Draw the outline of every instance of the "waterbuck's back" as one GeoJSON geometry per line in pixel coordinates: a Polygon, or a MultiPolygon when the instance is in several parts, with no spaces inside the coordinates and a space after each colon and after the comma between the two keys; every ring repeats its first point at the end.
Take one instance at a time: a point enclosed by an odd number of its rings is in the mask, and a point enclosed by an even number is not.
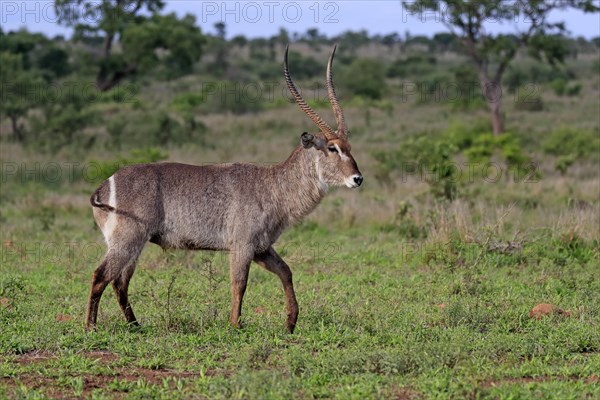
{"type": "Polygon", "coordinates": [[[113,212],[94,207],[94,215],[108,242],[114,236],[146,235],[146,239],[167,248],[225,250],[232,249],[232,238],[250,240],[261,247],[270,245],[276,238],[269,233],[278,236],[278,217],[274,215],[267,188],[269,177],[268,168],[247,164],[227,164],[200,166],[172,163],[161,163],[130,166],[119,171],[102,183],[94,195],[100,203],[113,207],[113,212]]]}

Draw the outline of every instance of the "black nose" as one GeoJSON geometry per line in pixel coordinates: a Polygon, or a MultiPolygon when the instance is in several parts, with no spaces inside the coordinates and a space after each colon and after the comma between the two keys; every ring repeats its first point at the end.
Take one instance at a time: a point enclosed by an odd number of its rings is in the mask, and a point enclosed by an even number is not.
{"type": "Polygon", "coordinates": [[[361,185],[363,181],[363,177],[360,175],[358,175],[353,178],[355,183],[359,186],[361,185]]]}

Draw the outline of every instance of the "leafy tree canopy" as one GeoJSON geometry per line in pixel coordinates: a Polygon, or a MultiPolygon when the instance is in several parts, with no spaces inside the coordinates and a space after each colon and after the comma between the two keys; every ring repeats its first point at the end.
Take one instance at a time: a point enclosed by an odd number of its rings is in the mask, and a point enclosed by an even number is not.
{"type": "Polygon", "coordinates": [[[492,88],[488,103],[492,116],[492,120],[495,134],[502,133],[504,129],[500,111],[501,94],[499,84],[506,69],[521,47],[528,47],[530,54],[540,59],[544,59],[551,64],[562,62],[568,51],[561,35],[565,30],[564,22],[550,22],[548,18],[552,11],[570,8],[575,8],[588,12],[596,12],[600,10],[594,0],[519,0],[515,1],[495,0],[419,0],[415,1],[403,1],[404,8],[422,17],[430,16],[432,12],[437,13],[437,17],[444,23],[453,36],[462,42],[464,50],[476,67],[482,88],[492,88]],[[516,31],[512,34],[489,34],[489,25],[498,23],[513,24],[516,31]],[[514,23],[521,20],[522,24],[514,23]]]}
{"type": "Polygon", "coordinates": [[[190,71],[194,62],[200,58],[205,39],[198,27],[194,16],[187,15],[180,19],[175,14],[161,15],[160,11],[164,8],[165,2],[161,0],[103,0],[99,1],[79,0],[55,0],[55,7],[61,24],[74,27],[76,37],[88,44],[102,43],[102,47],[96,83],[100,90],[109,90],[125,78],[140,73],[146,72],[162,62],[167,66],[173,75],[179,75],[190,71]],[[115,49],[115,43],[120,43],[120,49],[115,49]]]}

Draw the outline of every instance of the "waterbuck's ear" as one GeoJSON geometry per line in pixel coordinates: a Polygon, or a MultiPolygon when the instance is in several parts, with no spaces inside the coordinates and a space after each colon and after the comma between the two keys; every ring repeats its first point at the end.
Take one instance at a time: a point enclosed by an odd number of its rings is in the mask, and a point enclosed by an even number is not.
{"type": "Polygon", "coordinates": [[[318,149],[322,149],[324,148],[326,143],[325,138],[320,135],[314,135],[307,132],[303,132],[305,133],[302,133],[301,138],[302,146],[307,149],[314,146],[314,147],[318,149]]]}

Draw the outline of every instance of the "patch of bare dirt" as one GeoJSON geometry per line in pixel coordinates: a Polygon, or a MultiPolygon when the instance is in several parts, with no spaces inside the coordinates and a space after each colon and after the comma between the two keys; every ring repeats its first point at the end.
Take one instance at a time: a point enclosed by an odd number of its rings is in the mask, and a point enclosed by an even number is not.
{"type": "MultiPolygon", "coordinates": [[[[110,392],[112,398],[124,397],[126,393],[122,393],[118,391],[107,389],[108,386],[116,380],[130,382],[135,382],[139,380],[143,380],[152,385],[164,385],[167,378],[171,378],[168,385],[175,389],[177,380],[182,379],[192,379],[200,376],[200,373],[194,372],[184,372],[168,369],[153,370],[141,368],[119,368],[114,371],[114,374],[108,375],[93,375],[89,374],[79,375],[73,375],[73,377],[81,377],[83,380],[83,388],[82,392],[78,397],[72,388],[61,386],[56,378],[46,377],[33,373],[22,374],[17,377],[13,378],[8,377],[0,378],[0,384],[5,385],[10,389],[16,389],[18,385],[23,385],[30,389],[34,389],[42,392],[50,398],[63,399],[78,399],[84,397],[89,397],[94,390],[98,389],[102,389],[110,392]]],[[[210,370],[204,373],[207,376],[215,376],[219,374],[215,371],[210,370]]]]}
{"type": "Polygon", "coordinates": [[[0,297],[0,310],[5,309],[9,309],[11,305],[10,299],[5,297],[0,297]]]}
{"type": "Polygon", "coordinates": [[[547,303],[540,303],[535,306],[530,310],[529,317],[533,319],[541,319],[547,316],[555,314],[556,315],[561,315],[565,317],[569,317],[571,313],[560,308],[554,305],[547,303]]]}
{"type": "Polygon", "coordinates": [[[417,400],[422,398],[422,395],[414,391],[407,387],[398,387],[397,385],[393,385],[390,390],[384,397],[397,400],[417,400]]]}
{"type": "Polygon", "coordinates": [[[17,362],[20,364],[26,365],[34,363],[45,362],[49,360],[53,360],[58,358],[56,355],[48,351],[42,350],[36,350],[23,354],[16,358],[17,362]]]}
{"type": "Polygon", "coordinates": [[[110,351],[91,351],[93,352],[89,352],[82,354],[87,358],[89,358],[106,364],[111,363],[117,360],[118,360],[119,356],[117,354],[109,352],[110,351]]]}
{"type": "Polygon", "coordinates": [[[61,323],[68,322],[74,319],[75,318],[71,316],[66,314],[57,314],[55,319],[56,319],[57,322],[63,322],[61,323]]]}
{"type": "MultiPolygon", "coordinates": [[[[192,379],[201,375],[197,372],[188,372],[169,369],[162,369],[154,370],[136,367],[122,367],[114,369],[110,375],[75,374],[71,377],[81,377],[83,381],[83,395],[77,396],[73,389],[59,384],[57,378],[43,376],[37,373],[25,373],[15,377],[6,377],[0,378],[0,384],[7,386],[10,390],[14,390],[21,384],[31,389],[39,390],[50,398],[65,399],[75,399],[89,396],[95,388],[107,390],[107,386],[116,380],[131,382],[142,380],[154,385],[163,385],[168,377],[172,379],[168,384],[175,388],[176,380],[183,379],[192,379]]],[[[22,355],[15,358],[16,362],[23,365],[34,363],[42,363],[58,359],[58,355],[47,351],[37,350],[22,355]]],[[[96,360],[104,364],[111,364],[119,358],[117,354],[107,351],[91,351],[93,352],[80,353],[85,357],[96,360]]],[[[203,374],[207,376],[228,375],[229,371],[208,370],[203,374]]],[[[126,394],[111,390],[111,396],[116,399],[126,394]]]]}

